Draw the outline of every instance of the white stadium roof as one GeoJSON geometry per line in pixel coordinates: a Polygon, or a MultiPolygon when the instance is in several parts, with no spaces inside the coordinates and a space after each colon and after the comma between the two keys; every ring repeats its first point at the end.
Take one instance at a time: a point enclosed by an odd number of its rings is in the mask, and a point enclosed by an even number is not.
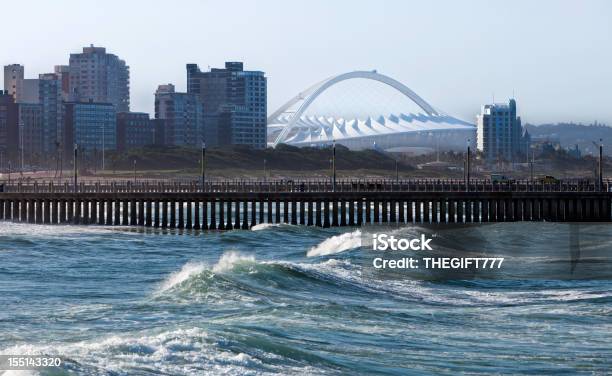
{"type": "Polygon", "coordinates": [[[438,147],[448,149],[464,149],[467,140],[475,141],[476,129],[475,125],[442,113],[428,103],[407,87],[396,80],[373,71],[355,71],[332,77],[318,83],[300,93],[268,117],[268,143],[274,147],[280,143],[298,146],[313,146],[329,144],[334,141],[353,149],[362,149],[376,147],[387,149],[402,147],[438,147]],[[375,115],[375,108],[372,115],[355,117],[308,114],[307,109],[329,88],[341,82],[355,79],[365,79],[372,80],[388,85],[417,105],[422,112],[417,113],[400,111],[383,115],[375,115]]]}

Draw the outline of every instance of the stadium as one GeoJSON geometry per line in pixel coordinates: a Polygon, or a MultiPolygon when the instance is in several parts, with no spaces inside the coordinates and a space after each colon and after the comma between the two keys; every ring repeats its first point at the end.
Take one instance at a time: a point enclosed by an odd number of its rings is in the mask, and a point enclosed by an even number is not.
{"type": "Polygon", "coordinates": [[[282,143],[300,147],[309,146],[318,147],[330,145],[334,141],[353,150],[375,149],[393,152],[405,152],[420,153],[435,150],[465,150],[468,143],[473,145],[476,139],[476,125],[456,118],[436,109],[405,85],[394,79],[374,71],[355,71],[331,77],[320,82],[301,92],[286,103],[268,117],[268,145],[274,147],[282,143]]]}

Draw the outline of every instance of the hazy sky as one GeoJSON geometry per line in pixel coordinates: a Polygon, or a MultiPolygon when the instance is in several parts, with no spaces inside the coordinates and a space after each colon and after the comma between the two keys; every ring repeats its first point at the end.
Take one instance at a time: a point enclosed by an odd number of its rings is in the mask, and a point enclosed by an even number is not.
{"type": "Polygon", "coordinates": [[[507,100],[514,92],[524,121],[532,123],[567,121],[590,122],[596,120],[612,125],[612,1],[507,1],[380,1],[285,0],[281,1],[130,1],[21,1],[2,5],[2,31],[0,35],[0,64],[19,63],[26,65],[26,76],[30,78],[52,70],[55,64],[67,64],[69,55],[92,43],[120,56],[131,66],[131,110],[153,112],[153,91],[158,84],[172,82],[185,91],[185,63],[198,63],[201,68],[221,67],[226,60],[244,60],[247,69],[266,71],[268,78],[268,106],[270,112],[303,89],[328,76],[353,70],[377,70],[401,81],[436,107],[467,120],[473,120],[482,103],[507,100]]]}

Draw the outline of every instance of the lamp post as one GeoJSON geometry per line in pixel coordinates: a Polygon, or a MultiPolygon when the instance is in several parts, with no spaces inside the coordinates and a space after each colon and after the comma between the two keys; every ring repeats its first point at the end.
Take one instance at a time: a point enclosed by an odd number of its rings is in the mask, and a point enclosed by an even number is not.
{"type": "Polygon", "coordinates": [[[202,192],[204,192],[205,188],[205,183],[206,163],[206,147],[204,142],[202,142],[201,159],[201,174],[202,188],[202,192]]]}
{"type": "Polygon", "coordinates": [[[76,143],[74,145],[74,190],[75,194],[78,190],[78,165],[77,167],[78,147],[76,143]]]}
{"type": "Polygon", "coordinates": [[[530,165],[530,175],[531,181],[533,184],[534,178],[534,166],[535,152],[536,151],[532,150],[532,157],[530,165]]]}
{"type": "Polygon", "coordinates": [[[598,181],[599,185],[599,191],[601,192],[603,188],[603,143],[601,138],[600,137],[599,154],[599,164],[598,168],[599,172],[598,171],[599,177],[598,181]]]}
{"type": "Polygon", "coordinates": [[[266,167],[267,161],[264,157],[263,162],[263,178],[265,182],[267,179],[267,174],[266,167]]]}
{"type": "Polygon", "coordinates": [[[470,177],[470,173],[471,165],[470,167],[471,159],[471,143],[470,145],[471,140],[469,138],[468,141],[466,159],[466,163],[465,167],[466,173],[465,171],[466,183],[466,191],[469,191],[470,177]]]}
{"type": "Polygon", "coordinates": [[[21,169],[22,174],[24,170],[24,133],[25,127],[23,121],[21,121],[19,125],[20,130],[19,135],[20,133],[20,151],[21,169]]]}
{"type": "Polygon", "coordinates": [[[102,129],[102,170],[105,170],[105,122],[103,122],[102,129]]]}
{"type": "Polygon", "coordinates": [[[593,141],[592,140],[593,145],[594,145],[599,148],[598,169],[597,173],[598,177],[598,183],[597,181],[598,191],[602,191],[603,187],[603,143],[601,138],[600,137],[599,143],[600,144],[598,144],[593,141]]]}
{"type": "Polygon", "coordinates": [[[136,183],[136,166],[137,162],[135,158],[133,161],[133,176],[134,186],[136,183]]]}
{"type": "Polygon", "coordinates": [[[11,173],[12,165],[11,167],[11,162],[9,159],[8,164],[8,182],[9,186],[11,182],[11,173]]]}
{"type": "Polygon", "coordinates": [[[336,145],[335,140],[333,140],[333,144],[332,161],[332,191],[334,191],[335,193],[336,187],[336,160],[335,162],[336,154],[336,145]]]}

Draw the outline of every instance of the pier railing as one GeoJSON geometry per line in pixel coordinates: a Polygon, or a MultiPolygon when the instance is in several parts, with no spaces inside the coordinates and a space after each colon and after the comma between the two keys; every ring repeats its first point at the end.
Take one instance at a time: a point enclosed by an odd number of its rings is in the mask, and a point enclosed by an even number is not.
{"type": "Polygon", "coordinates": [[[284,223],[327,227],[334,226],[356,226],[372,223],[470,223],[517,221],[612,222],[612,194],[608,180],[601,184],[589,180],[537,181],[515,181],[493,182],[486,180],[470,180],[470,185],[461,180],[409,180],[338,180],[335,185],[329,180],[221,181],[206,181],[204,185],[196,181],[137,181],[83,182],[76,185],[65,182],[61,184],[41,182],[6,184],[0,194],[0,219],[29,223],[56,224],[65,223],[199,229],[247,229],[260,223],[284,223]]]}
{"type": "Polygon", "coordinates": [[[166,181],[146,180],[94,181],[80,182],[76,186],[70,182],[45,181],[0,183],[3,192],[8,193],[167,193],[226,192],[341,192],[506,192],[595,192],[600,191],[609,192],[612,185],[610,180],[604,180],[601,189],[596,181],[584,179],[573,179],[550,182],[535,180],[517,180],[497,182],[486,179],[471,179],[468,185],[463,179],[370,179],[366,180],[354,179],[339,179],[334,186],[329,179],[310,179],[306,180],[213,180],[202,183],[198,181],[166,181]]]}

